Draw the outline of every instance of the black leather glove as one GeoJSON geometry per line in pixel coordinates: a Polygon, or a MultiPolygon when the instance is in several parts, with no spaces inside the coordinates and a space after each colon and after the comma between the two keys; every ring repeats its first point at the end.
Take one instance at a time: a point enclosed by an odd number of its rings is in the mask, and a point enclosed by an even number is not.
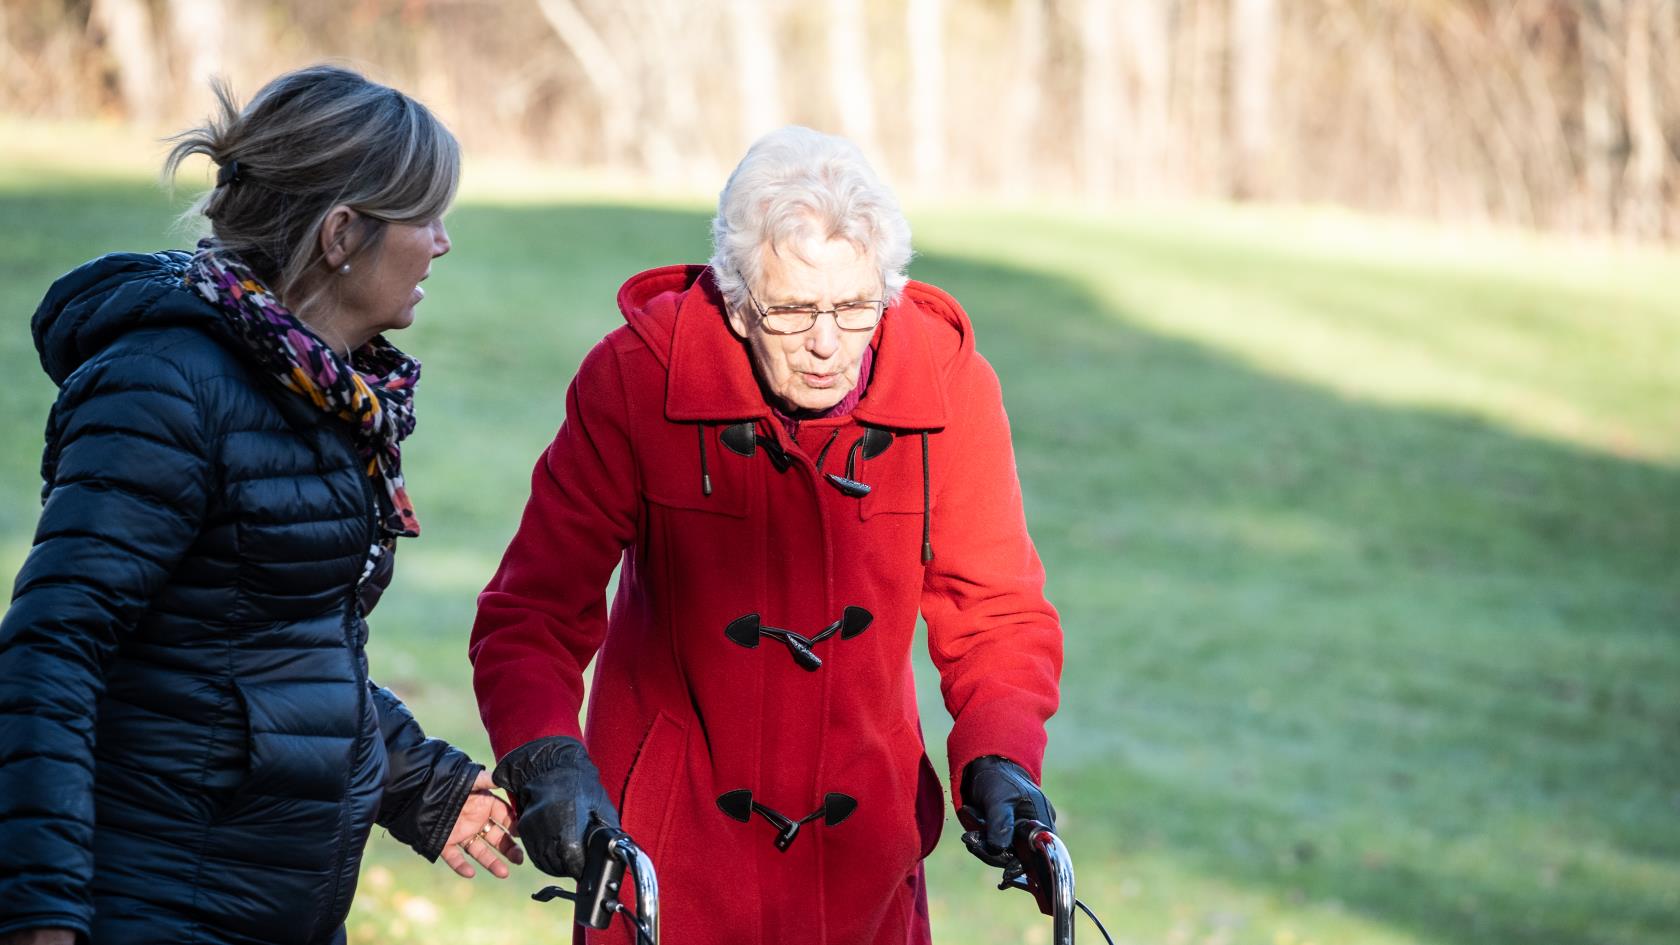
{"type": "Polygon", "coordinates": [[[557,877],[580,878],[584,870],[586,836],[593,818],[615,828],[619,826],[618,815],[604,788],[599,774],[580,741],[568,736],[553,736],[528,742],[506,755],[493,773],[494,782],[508,791],[517,805],[519,837],[531,862],[544,872],[557,877]]]}
{"type": "Polygon", "coordinates": [[[1018,820],[1036,820],[1054,831],[1055,815],[1053,806],[1023,768],[1014,762],[1000,756],[985,756],[969,762],[963,770],[960,793],[965,803],[958,811],[959,820],[967,831],[962,839],[970,852],[990,866],[1008,868],[1016,863],[1012,848],[1014,830],[1018,820]]]}

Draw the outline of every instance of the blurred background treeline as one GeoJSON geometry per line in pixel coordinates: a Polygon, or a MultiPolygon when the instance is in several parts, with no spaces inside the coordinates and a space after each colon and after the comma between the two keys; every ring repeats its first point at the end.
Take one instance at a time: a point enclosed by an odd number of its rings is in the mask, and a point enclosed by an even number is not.
{"type": "Polygon", "coordinates": [[[475,154],[509,154],[573,167],[606,167],[680,185],[715,185],[754,135],[797,121],[849,135],[885,164],[892,178],[920,193],[1058,194],[1083,199],[1215,199],[1324,203],[1452,221],[1478,221],[1638,239],[1673,239],[1680,230],[1680,4],[1677,0],[741,0],[722,3],[639,0],[4,0],[0,16],[0,111],[34,117],[114,117],[164,128],[205,114],[207,77],[223,73],[247,94],[274,73],[309,58],[347,57],[436,106],[475,154]]]}

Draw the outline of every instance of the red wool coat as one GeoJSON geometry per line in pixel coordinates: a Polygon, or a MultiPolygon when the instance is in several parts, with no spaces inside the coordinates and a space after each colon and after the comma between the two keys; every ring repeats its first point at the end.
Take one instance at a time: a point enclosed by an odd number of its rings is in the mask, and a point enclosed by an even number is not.
{"type": "MultiPolygon", "coordinates": [[[[644,272],[625,283],[617,299],[627,321],[588,353],[567,395],[565,423],[537,463],[524,519],[480,602],[471,642],[476,696],[497,757],[532,739],[559,734],[583,738],[628,831],[651,856],[660,877],[663,939],[676,945],[924,942],[930,939],[920,864],[940,835],[946,807],[921,737],[910,657],[918,611],[928,624],[930,650],[954,724],[947,746],[953,786],[966,762],[989,753],[1010,757],[1039,778],[1047,719],[1057,707],[1062,644],[1058,616],[1042,594],[1043,569],[1026,530],[1010,435],[996,375],[975,349],[970,322],[955,301],[937,288],[912,281],[878,328],[873,375],[865,397],[848,417],[801,422],[797,442],[771,417],[745,349],[727,327],[720,298],[703,266],[674,266],[644,272]],[[825,474],[845,475],[854,444],[871,426],[897,435],[883,452],[856,450],[851,477],[872,487],[862,498],[842,492],[825,474]],[[825,808],[780,850],[777,829],[751,802],[798,820],[825,808]],[[584,668],[594,658],[586,732],[578,731],[584,668]],[[849,613],[845,628],[807,645],[773,631],[785,627],[808,641],[849,613]],[[603,591],[618,564],[623,568],[610,615],[603,591]],[[924,523],[934,556],[924,563],[924,523]]],[[[601,941],[629,941],[619,921],[601,941]]]]}

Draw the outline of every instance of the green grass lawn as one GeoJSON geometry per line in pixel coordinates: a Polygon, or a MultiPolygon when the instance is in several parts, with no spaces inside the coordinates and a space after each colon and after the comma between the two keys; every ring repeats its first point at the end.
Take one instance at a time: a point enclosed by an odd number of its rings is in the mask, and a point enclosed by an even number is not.
{"type": "MultiPolygon", "coordinates": [[[[1101,215],[1078,210],[942,208],[912,212],[920,252],[911,271],[963,300],[1003,381],[1032,525],[1067,632],[1064,708],[1052,724],[1046,779],[1088,900],[1122,942],[1185,945],[1660,943],[1680,942],[1680,580],[1680,258],[1382,223],[1332,213],[1194,208],[1101,215]]],[[[438,263],[416,326],[398,341],[427,364],[405,467],[426,535],[403,549],[398,581],[374,618],[374,675],[406,696],[429,730],[485,754],[463,650],[475,598],[516,524],[532,461],[560,422],[564,388],[587,347],[619,322],[612,295],[624,277],[649,266],[704,258],[707,214],[701,204],[591,198],[561,186],[518,201],[469,177],[467,195],[449,221],[456,251],[438,263]]],[[[182,245],[167,198],[130,165],[65,170],[20,149],[0,152],[0,443],[0,567],[15,573],[37,515],[40,428],[54,391],[37,368],[26,319],[52,277],[98,252],[182,245]]],[[[511,882],[465,881],[376,836],[351,924],[352,942],[564,942],[567,911],[527,900],[542,878],[526,867],[511,882]]],[[[930,865],[935,934],[954,943],[1046,942],[1050,928],[1024,895],[999,893],[962,849],[953,817],[930,865]]],[[[926,731],[937,746],[947,725],[930,667],[919,657],[926,731]]]]}

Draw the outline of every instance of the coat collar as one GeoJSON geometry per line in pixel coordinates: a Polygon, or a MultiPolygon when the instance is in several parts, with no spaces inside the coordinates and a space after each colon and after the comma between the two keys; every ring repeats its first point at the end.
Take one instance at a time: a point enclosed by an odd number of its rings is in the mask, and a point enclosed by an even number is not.
{"type": "MultiPolygon", "coordinates": [[[[721,298],[707,270],[684,291],[675,315],[668,372],[665,412],[668,419],[680,422],[757,420],[771,415],[755,376],[748,349],[728,326],[721,298]]],[[[878,330],[873,374],[867,392],[851,416],[870,425],[907,430],[937,430],[947,425],[947,409],[942,366],[935,361],[925,322],[929,318],[906,293],[885,315],[878,330]]]]}

